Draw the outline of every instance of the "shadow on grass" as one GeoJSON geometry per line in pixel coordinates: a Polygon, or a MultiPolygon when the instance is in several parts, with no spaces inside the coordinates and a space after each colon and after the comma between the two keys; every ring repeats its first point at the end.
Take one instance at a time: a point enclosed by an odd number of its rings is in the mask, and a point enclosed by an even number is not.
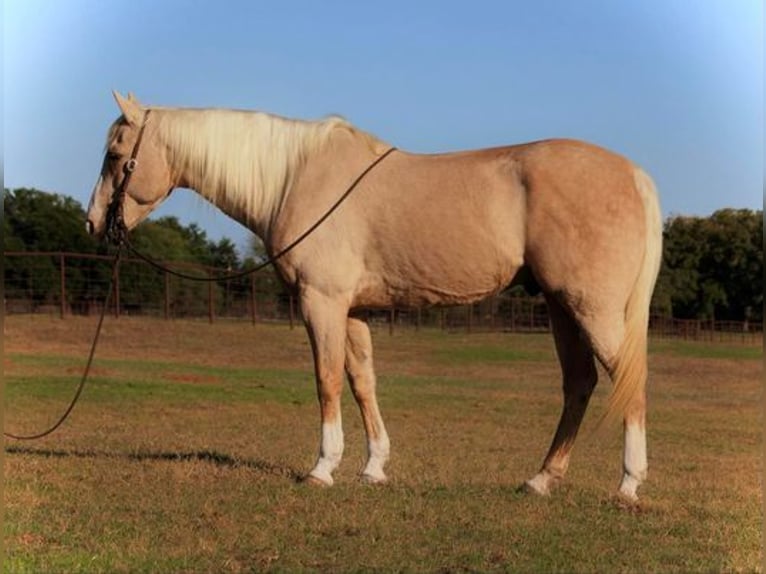
{"type": "Polygon", "coordinates": [[[123,453],[92,450],[60,450],[33,448],[21,446],[6,446],[5,454],[33,456],[48,458],[118,459],[134,462],[153,461],[182,462],[197,461],[209,463],[219,467],[234,468],[246,468],[265,474],[283,477],[298,482],[304,479],[304,475],[289,467],[262,460],[251,460],[239,459],[226,454],[207,450],[192,452],[149,452],[143,451],[123,453]]]}

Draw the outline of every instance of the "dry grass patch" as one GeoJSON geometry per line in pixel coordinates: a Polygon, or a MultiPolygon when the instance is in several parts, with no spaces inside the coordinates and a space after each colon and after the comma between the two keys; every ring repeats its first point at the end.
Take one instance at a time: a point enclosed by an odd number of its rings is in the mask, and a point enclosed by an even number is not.
{"type": "MultiPolygon", "coordinates": [[[[621,440],[617,431],[593,435],[594,426],[610,386],[602,379],[585,423],[566,482],[547,500],[520,494],[516,487],[538,468],[554,429],[560,408],[559,371],[549,337],[425,332],[374,333],[381,405],[394,444],[388,486],[370,487],[356,480],[364,462],[363,429],[349,392],[343,402],[347,452],[333,489],[310,488],[296,480],[314,462],[320,427],[306,333],[283,326],[123,319],[110,320],[96,362],[96,372],[71,420],[55,435],[33,444],[5,444],[5,571],[24,572],[483,571],[649,572],[760,571],[761,563],[760,417],[761,363],[721,349],[676,347],[666,342],[652,347],[649,428],[650,475],[639,507],[626,512],[612,499],[620,474],[621,440]]],[[[96,322],[88,319],[10,318],[5,322],[7,424],[33,428],[57,414],[79,377],[72,369],[83,360],[96,322]]]]}

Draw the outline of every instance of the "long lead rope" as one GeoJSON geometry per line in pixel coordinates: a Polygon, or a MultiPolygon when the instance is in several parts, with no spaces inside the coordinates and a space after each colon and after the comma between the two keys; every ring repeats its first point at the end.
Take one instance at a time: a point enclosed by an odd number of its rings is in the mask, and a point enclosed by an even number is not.
{"type": "MultiPolygon", "coordinates": [[[[365,176],[397,148],[391,147],[374,161],[361,173],[357,177],[335,203],[311,226],[287,246],[264,262],[253,268],[237,273],[212,277],[202,277],[185,274],[168,268],[150,257],[138,251],[128,240],[127,234],[123,234],[119,248],[114,260],[109,286],[88,358],[82,377],[72,400],[67,408],[55,424],[44,431],[29,435],[21,435],[4,431],[3,436],[17,440],[34,440],[42,438],[56,431],[66,420],[73,410],[81,395],[89,375],[105,316],[112,296],[116,274],[120,260],[123,245],[127,247],[133,254],[157,269],[187,280],[208,282],[239,278],[255,273],[274,263],[293,249],[318,228],[347,198],[365,176]]],[[[134,166],[128,170],[128,178],[132,173],[134,166]]]]}
{"type": "Polygon", "coordinates": [[[66,420],[73,410],[81,395],[89,375],[105,316],[110,303],[114,288],[115,278],[118,268],[121,256],[121,249],[119,249],[114,259],[111,277],[107,293],[99,319],[95,335],[90,350],[86,365],[83,374],[73,398],[67,408],[57,421],[57,422],[47,429],[39,433],[28,435],[22,435],[4,431],[3,436],[17,440],[34,440],[39,439],[51,434],[59,428],[66,420]]]}

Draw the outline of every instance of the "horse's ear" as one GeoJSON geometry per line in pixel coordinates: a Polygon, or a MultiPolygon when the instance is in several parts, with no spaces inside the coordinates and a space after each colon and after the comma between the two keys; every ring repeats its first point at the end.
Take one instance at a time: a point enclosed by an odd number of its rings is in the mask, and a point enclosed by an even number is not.
{"type": "Polygon", "coordinates": [[[135,99],[131,98],[126,99],[117,92],[113,90],[113,95],[125,118],[130,124],[137,125],[140,123],[142,116],[142,111],[139,104],[135,99]]]}

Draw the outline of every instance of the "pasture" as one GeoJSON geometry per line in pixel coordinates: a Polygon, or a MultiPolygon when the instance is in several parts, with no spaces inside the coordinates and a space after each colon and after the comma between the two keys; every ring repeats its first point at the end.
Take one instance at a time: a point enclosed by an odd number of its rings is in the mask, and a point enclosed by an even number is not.
{"type": "MultiPolygon", "coordinates": [[[[549,499],[525,495],[516,488],[538,470],[558,420],[561,402],[559,369],[550,336],[401,331],[390,337],[383,326],[373,330],[381,407],[393,443],[388,485],[370,486],[356,480],[365,456],[362,423],[348,388],[342,400],[347,450],[333,488],[317,488],[296,481],[315,461],[319,438],[319,418],[308,339],[303,329],[227,322],[166,321],[124,318],[107,320],[91,378],[72,417],[53,436],[31,443],[5,441],[5,572],[137,572],[384,571],[429,572],[492,571],[641,572],[760,571],[762,562],[761,420],[762,349],[670,341],[651,341],[648,428],[650,471],[637,508],[624,508],[613,498],[621,473],[621,429],[593,433],[611,384],[602,375],[577,443],[567,479],[549,499]]],[[[10,316],[4,320],[5,427],[15,432],[33,432],[52,422],[65,407],[77,384],[95,326],[95,319],[10,316]]]]}

